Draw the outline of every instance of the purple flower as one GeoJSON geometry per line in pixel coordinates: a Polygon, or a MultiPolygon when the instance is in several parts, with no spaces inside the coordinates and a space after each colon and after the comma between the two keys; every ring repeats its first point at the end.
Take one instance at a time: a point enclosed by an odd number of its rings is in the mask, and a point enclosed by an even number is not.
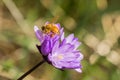
{"type": "Polygon", "coordinates": [[[52,52],[48,55],[48,59],[51,61],[52,65],[56,67],[56,68],[63,69],[74,69],[79,72],[81,72],[81,67],[82,67],[80,63],[80,62],[83,58],[83,56],[80,52],[80,51],[76,49],[79,47],[80,43],[78,40],[78,38],[74,38],[74,36],[75,35],[71,34],[66,38],[65,38],[60,42],[61,41],[56,41],[55,45],[53,47],[52,52]]]}
{"type": "Polygon", "coordinates": [[[34,30],[36,34],[36,36],[41,43],[41,46],[38,46],[37,44],[37,46],[39,50],[42,54],[42,55],[47,56],[50,52],[51,54],[52,48],[54,44],[60,37],[63,32],[63,28],[61,28],[59,23],[57,24],[53,24],[52,22],[52,24],[48,22],[46,22],[44,26],[43,25],[42,30],[39,30],[37,26],[34,26],[34,30]]]}
{"type": "Polygon", "coordinates": [[[41,43],[41,45],[39,46],[37,46],[39,50],[43,56],[46,61],[54,66],[59,69],[74,69],[79,72],[82,72],[81,69],[82,68],[81,63],[82,58],[83,60],[83,55],[81,53],[77,48],[80,46],[80,41],[79,43],[78,38],[76,38],[75,39],[74,34],[71,34],[65,38],[64,35],[63,28],[60,27],[60,24],[53,24],[51,25],[50,23],[46,23],[45,26],[45,28],[48,28],[48,26],[51,26],[52,29],[40,30],[35,26],[34,29],[37,37],[41,43]]]}

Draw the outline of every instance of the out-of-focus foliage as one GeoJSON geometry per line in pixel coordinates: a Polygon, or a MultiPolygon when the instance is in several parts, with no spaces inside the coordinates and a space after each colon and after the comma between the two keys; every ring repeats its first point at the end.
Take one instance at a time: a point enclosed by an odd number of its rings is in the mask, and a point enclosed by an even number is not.
{"type": "Polygon", "coordinates": [[[0,80],[15,80],[32,67],[40,61],[42,60],[42,58],[36,47],[36,44],[40,44],[36,38],[33,30],[33,26],[35,25],[39,26],[39,28],[47,21],[51,21],[53,17],[58,16],[59,16],[58,21],[65,29],[66,35],[70,33],[75,33],[75,36],[80,38],[79,39],[82,43],[80,48],[79,48],[84,55],[84,58],[82,62],[81,62],[83,66],[83,71],[81,74],[76,72],[73,70],[69,70],[61,71],[56,69],[50,65],[46,63],[41,66],[25,78],[25,80],[120,80],[120,11],[120,7],[119,2],[120,4],[120,0],[1,0],[0,3],[0,80]]]}

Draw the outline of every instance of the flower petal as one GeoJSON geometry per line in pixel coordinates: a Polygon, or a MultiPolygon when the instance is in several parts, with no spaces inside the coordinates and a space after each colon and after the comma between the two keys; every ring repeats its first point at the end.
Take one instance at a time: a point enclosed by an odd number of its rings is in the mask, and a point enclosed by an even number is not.
{"type": "Polygon", "coordinates": [[[58,49],[59,45],[59,41],[56,41],[52,49],[52,53],[53,53],[58,49]]]}
{"type": "Polygon", "coordinates": [[[77,72],[82,73],[82,70],[79,68],[75,69],[77,72]]]}
{"type": "Polygon", "coordinates": [[[70,34],[66,39],[67,43],[71,43],[74,37],[74,34],[70,34]]]}
{"type": "Polygon", "coordinates": [[[55,24],[59,30],[61,27],[59,23],[56,23],[58,24],[55,24]]]}
{"type": "Polygon", "coordinates": [[[79,47],[81,43],[77,41],[77,42],[74,43],[75,49],[74,47],[75,50],[79,47]]]}
{"type": "Polygon", "coordinates": [[[61,41],[63,41],[64,37],[64,31],[61,35],[61,41]]]}
{"type": "Polygon", "coordinates": [[[81,68],[81,66],[79,62],[76,62],[72,61],[74,62],[70,61],[72,62],[60,61],[63,68],[71,69],[80,68],[81,68]]]}
{"type": "Polygon", "coordinates": [[[43,42],[44,38],[43,34],[36,25],[35,27],[34,25],[34,29],[36,36],[41,43],[43,42]]]}
{"type": "Polygon", "coordinates": [[[41,51],[44,56],[48,55],[51,51],[51,44],[50,40],[44,40],[44,41],[41,46],[41,51]]]}
{"type": "Polygon", "coordinates": [[[69,51],[71,47],[71,44],[68,43],[66,44],[62,46],[61,45],[58,52],[61,53],[65,53],[69,51]]]}

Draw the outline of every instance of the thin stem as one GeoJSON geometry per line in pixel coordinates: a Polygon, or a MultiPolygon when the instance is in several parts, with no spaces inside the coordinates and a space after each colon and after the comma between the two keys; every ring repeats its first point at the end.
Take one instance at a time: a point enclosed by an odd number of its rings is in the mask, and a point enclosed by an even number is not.
{"type": "Polygon", "coordinates": [[[22,75],[22,76],[17,79],[18,80],[22,80],[23,79],[33,71],[38,67],[44,63],[46,61],[44,60],[41,61],[36,65],[28,71],[22,75]]]}

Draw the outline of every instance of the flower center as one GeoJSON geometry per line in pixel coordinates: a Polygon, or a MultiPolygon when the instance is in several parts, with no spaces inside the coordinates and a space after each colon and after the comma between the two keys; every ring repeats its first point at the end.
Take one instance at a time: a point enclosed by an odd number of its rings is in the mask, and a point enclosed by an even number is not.
{"type": "Polygon", "coordinates": [[[42,29],[43,33],[48,34],[50,34],[51,38],[52,37],[57,34],[59,34],[59,30],[55,24],[51,23],[52,24],[48,24],[42,27],[42,29]]]}
{"type": "Polygon", "coordinates": [[[54,60],[58,61],[63,59],[64,58],[63,55],[59,54],[54,54],[53,56],[54,60]]]}
{"type": "Polygon", "coordinates": [[[62,55],[58,55],[57,58],[58,59],[60,60],[64,58],[63,57],[62,55]]]}

